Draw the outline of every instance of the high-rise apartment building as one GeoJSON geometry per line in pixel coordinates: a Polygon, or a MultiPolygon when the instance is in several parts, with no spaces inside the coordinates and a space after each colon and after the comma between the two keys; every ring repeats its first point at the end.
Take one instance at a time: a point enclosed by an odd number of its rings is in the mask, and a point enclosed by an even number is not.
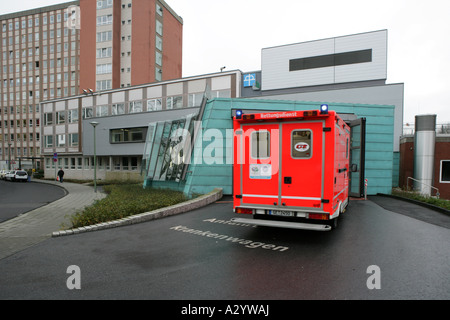
{"type": "MultiPolygon", "coordinates": [[[[81,114],[59,114],[57,119],[40,119],[40,101],[76,95],[83,92],[107,90],[178,78],[182,76],[182,36],[183,20],[162,0],[79,0],[0,16],[0,148],[0,169],[8,168],[11,160],[11,167],[19,167],[19,160],[26,161],[36,160],[35,165],[39,166],[40,158],[41,121],[65,124],[75,123],[82,118],[81,114]]],[[[78,144],[76,140],[70,144],[78,144]]]]}
{"type": "Polygon", "coordinates": [[[182,32],[183,20],[162,0],[80,0],[81,18],[80,86],[81,90],[90,88],[97,91],[137,85],[182,77],[182,32]]]}

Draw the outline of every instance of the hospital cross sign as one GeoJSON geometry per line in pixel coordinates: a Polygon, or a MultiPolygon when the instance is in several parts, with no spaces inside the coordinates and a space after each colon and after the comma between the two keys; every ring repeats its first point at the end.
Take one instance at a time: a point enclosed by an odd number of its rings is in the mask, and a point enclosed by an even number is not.
{"type": "Polygon", "coordinates": [[[250,74],[246,74],[245,73],[243,83],[244,81],[244,87],[251,87],[255,84],[256,78],[256,74],[254,73],[250,74]]]}

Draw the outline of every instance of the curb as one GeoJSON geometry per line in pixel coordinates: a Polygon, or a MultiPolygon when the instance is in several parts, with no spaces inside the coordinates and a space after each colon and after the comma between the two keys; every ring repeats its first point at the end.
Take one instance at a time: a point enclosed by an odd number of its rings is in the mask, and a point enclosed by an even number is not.
{"type": "Polygon", "coordinates": [[[393,198],[398,200],[402,200],[408,202],[427,208],[450,216],[450,210],[436,206],[432,204],[427,203],[399,196],[387,194],[379,193],[376,195],[381,196],[393,198]]]}
{"type": "Polygon", "coordinates": [[[88,226],[66,230],[53,232],[51,237],[57,237],[70,235],[113,228],[123,226],[145,222],[183,213],[208,205],[222,198],[223,194],[223,189],[217,188],[211,192],[198,198],[175,205],[159,209],[149,212],[139,214],[120,219],[88,226]]]}

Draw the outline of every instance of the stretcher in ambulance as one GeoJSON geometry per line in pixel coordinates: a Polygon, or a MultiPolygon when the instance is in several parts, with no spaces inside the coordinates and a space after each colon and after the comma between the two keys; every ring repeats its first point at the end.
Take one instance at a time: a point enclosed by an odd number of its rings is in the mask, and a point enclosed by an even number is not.
{"type": "Polygon", "coordinates": [[[337,219],[345,210],[348,204],[349,190],[349,178],[350,128],[335,112],[330,110],[325,105],[319,110],[297,111],[244,114],[238,111],[233,119],[234,129],[233,202],[233,211],[242,216],[231,220],[238,222],[261,226],[267,226],[322,231],[327,231],[337,227],[337,219]]]}

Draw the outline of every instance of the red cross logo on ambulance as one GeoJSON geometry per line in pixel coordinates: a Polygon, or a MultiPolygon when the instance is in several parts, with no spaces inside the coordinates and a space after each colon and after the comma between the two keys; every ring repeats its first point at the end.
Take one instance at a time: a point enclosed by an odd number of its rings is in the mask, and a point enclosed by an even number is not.
{"type": "Polygon", "coordinates": [[[295,145],[294,147],[296,151],[300,152],[304,152],[308,151],[310,147],[308,143],[304,142],[300,142],[296,144],[295,145]]]}

